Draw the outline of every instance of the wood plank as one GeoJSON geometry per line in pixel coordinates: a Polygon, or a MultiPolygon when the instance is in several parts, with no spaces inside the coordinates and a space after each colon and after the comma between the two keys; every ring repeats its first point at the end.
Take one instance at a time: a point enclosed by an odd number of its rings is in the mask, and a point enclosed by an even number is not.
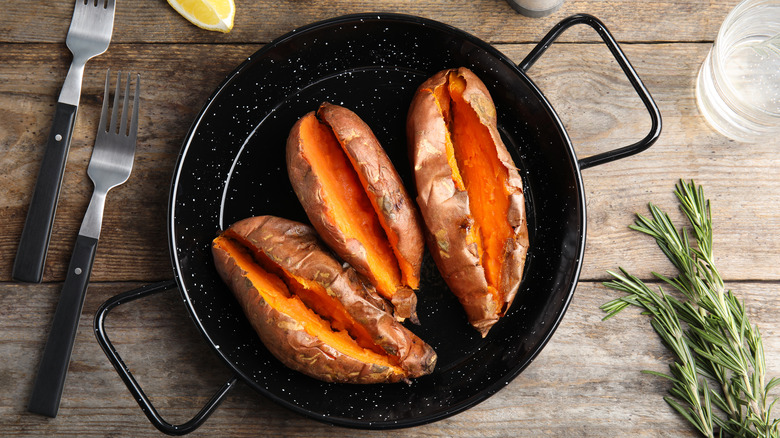
{"type": "MultiPolygon", "coordinates": [[[[328,437],[403,436],[587,436],[694,437],[694,432],[661,400],[669,386],[665,380],[640,373],[644,370],[667,371],[669,355],[653,333],[646,318],[633,309],[605,322],[598,306],[617,294],[596,283],[582,282],[560,327],[537,359],[521,375],[490,399],[454,417],[410,430],[371,432],[329,427],[279,407],[240,383],[214,415],[193,436],[251,436],[261,431],[268,436],[328,437]]],[[[99,305],[110,296],[137,286],[131,283],[92,284],[82,317],[59,417],[51,420],[24,411],[56,301],[58,285],[21,285],[0,282],[0,388],[0,436],[150,436],[159,434],[147,421],[98,346],[92,333],[92,318],[99,305]]],[[[177,292],[173,291],[119,307],[108,316],[107,327],[112,340],[138,380],[166,420],[182,423],[191,417],[231,373],[207,346],[188,317],[177,292]]],[[[780,376],[780,324],[773,310],[780,306],[779,283],[738,283],[734,291],[745,300],[750,319],[761,327],[767,358],[767,376],[780,376]]]]}
{"type": "MultiPolygon", "coordinates": [[[[103,84],[107,67],[142,73],[143,88],[137,150],[133,172],[127,183],[112,190],[108,196],[102,232],[93,272],[93,281],[120,279],[125,280],[149,280],[171,278],[172,273],[167,244],[166,222],[168,194],[172,173],[181,144],[190,125],[210,94],[231,70],[258,48],[254,46],[224,47],[219,58],[197,59],[210,51],[209,46],[177,46],[164,48],[171,58],[167,68],[161,68],[157,55],[163,48],[159,46],[139,51],[133,46],[115,45],[110,55],[97,59],[87,68],[82,97],[51,240],[43,281],[62,280],[92,189],[86,170],[90,158],[102,102],[103,84]]],[[[0,227],[11,227],[0,239],[3,279],[8,280],[49,129],[59,88],[67,70],[67,60],[48,52],[45,45],[8,45],[0,56],[0,76],[6,79],[0,86],[0,110],[5,115],[0,122],[1,144],[0,183],[6,190],[0,196],[0,227]]]]}
{"type": "MultiPolygon", "coordinates": [[[[441,21],[491,42],[523,42],[538,41],[555,23],[572,14],[586,12],[594,15],[604,21],[619,41],[684,41],[689,42],[712,41],[722,20],[739,0],[716,0],[710,1],[686,0],[670,3],[664,0],[633,1],[566,0],[561,8],[552,15],[538,19],[528,18],[518,14],[503,0],[430,0],[425,2],[404,0],[336,0],[325,2],[302,2],[298,0],[275,0],[238,1],[234,30],[228,34],[204,31],[192,25],[180,16],[162,0],[155,1],[127,0],[118,3],[112,43],[178,42],[199,43],[266,43],[296,28],[314,22],[346,14],[373,12],[405,13],[441,21]]],[[[0,42],[25,43],[33,42],[64,43],[72,13],[72,2],[5,2],[3,30],[0,34],[0,42]]],[[[566,39],[595,41],[599,38],[591,31],[574,30],[566,39]]]]}
{"type": "MultiPolygon", "coordinates": [[[[587,245],[583,270],[583,279],[604,279],[606,270],[623,266],[646,278],[651,270],[665,271],[669,266],[652,242],[627,229],[635,212],[645,212],[647,202],[656,202],[674,213],[677,207],[671,191],[678,178],[693,179],[702,184],[713,201],[717,261],[726,279],[780,279],[780,217],[765,206],[780,204],[778,141],[749,145],[733,142],[713,132],[698,113],[692,88],[697,70],[710,45],[706,44],[667,45],[659,44],[626,45],[625,50],[660,105],[664,120],[664,132],[656,145],[638,156],[583,171],[589,219],[587,245]]],[[[136,166],[129,182],[109,194],[103,233],[92,280],[159,280],[171,277],[165,225],[169,182],[178,151],[192,120],[213,90],[234,67],[261,46],[250,45],[222,46],[216,53],[212,45],[116,45],[111,52],[89,66],[44,280],[61,282],[92,187],[85,174],[98,120],[104,70],[110,66],[144,73],[144,98],[136,166]],[[166,64],[161,69],[158,53],[167,52],[166,64]]],[[[0,280],[9,281],[12,262],[50,123],[54,100],[68,64],[64,57],[49,53],[46,45],[9,45],[0,46],[0,107],[4,115],[0,123],[0,183],[5,189],[0,195],[0,280]]],[[[539,85],[561,117],[580,157],[626,145],[644,136],[649,126],[649,117],[606,49],[602,45],[556,45],[527,73],[539,85]]],[[[498,45],[510,58],[520,61],[531,45],[498,45]]]]}
{"type": "MultiPolygon", "coordinates": [[[[504,389],[467,411],[432,424],[406,430],[366,431],[331,427],[286,410],[239,382],[213,416],[192,436],[391,437],[421,436],[484,437],[531,436],[585,436],[692,437],[697,433],[663,401],[670,384],[641,370],[668,371],[670,356],[651,329],[646,318],[633,308],[606,322],[597,306],[619,295],[601,285],[607,270],[622,266],[643,278],[651,278],[651,271],[674,272],[652,240],[626,228],[651,200],[671,212],[674,220],[682,221],[672,191],[677,179],[695,179],[713,202],[716,262],[730,288],[745,301],[751,321],[760,325],[770,377],[780,376],[780,293],[780,217],[772,207],[780,202],[780,139],[752,145],[733,142],[713,132],[700,117],[693,94],[696,74],[724,17],[740,0],[646,0],[566,0],[560,11],[539,20],[517,15],[504,0],[425,0],[237,1],[236,27],[229,35],[203,31],[186,22],[163,1],[121,0],[110,51],[88,63],[80,109],[43,285],[11,283],[11,268],[59,90],[71,59],[64,42],[74,3],[70,2],[4,2],[0,44],[0,240],[0,436],[160,436],[149,423],[95,341],[91,321],[100,304],[117,293],[172,276],[166,229],[169,184],[179,149],[192,121],[213,90],[237,65],[268,42],[300,26],[341,15],[362,12],[400,12],[435,19],[478,36],[518,63],[554,24],[573,13],[588,12],[603,20],[622,46],[661,107],[665,130],[656,145],[639,155],[582,171],[588,214],[588,232],[580,283],[559,329],[535,361],[504,389]],[[92,189],[86,174],[101,105],[104,71],[109,67],[143,74],[143,109],[135,169],[129,181],[109,194],[103,231],[59,417],[49,420],[25,410],[75,237],[92,189]]],[[[164,418],[174,423],[186,422],[231,375],[192,323],[177,292],[173,291],[119,307],[108,318],[110,337],[164,418]]],[[[623,146],[642,138],[650,124],[644,108],[595,32],[580,27],[567,31],[528,73],[558,112],[579,158],[623,146]]]]}
{"type": "MultiPolygon", "coordinates": [[[[766,207],[780,202],[780,162],[777,155],[780,138],[757,144],[746,144],[732,141],[712,130],[698,111],[695,96],[695,82],[699,67],[709,49],[709,44],[687,45],[625,45],[624,50],[659,105],[663,120],[663,131],[657,143],[639,155],[583,171],[588,213],[588,231],[583,276],[588,279],[604,278],[604,272],[621,265],[645,278],[652,269],[668,273],[670,266],[652,240],[626,228],[634,222],[635,213],[648,214],[647,203],[652,202],[661,206],[683,225],[673,193],[675,183],[680,179],[693,180],[704,186],[706,196],[712,200],[716,260],[723,276],[732,279],[778,279],[780,260],[780,218],[766,207]]],[[[607,50],[600,46],[554,45],[529,72],[529,76],[538,84],[560,116],[580,157],[628,145],[642,138],[649,130],[650,120],[643,106],[607,50]]],[[[506,51],[512,59],[520,59],[523,54],[506,51]]]]}

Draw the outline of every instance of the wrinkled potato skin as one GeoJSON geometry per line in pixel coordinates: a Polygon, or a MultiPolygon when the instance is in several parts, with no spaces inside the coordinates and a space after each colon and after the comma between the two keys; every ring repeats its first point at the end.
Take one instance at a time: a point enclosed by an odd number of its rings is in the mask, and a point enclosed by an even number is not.
{"type": "Polygon", "coordinates": [[[310,112],[299,119],[294,125],[287,140],[286,160],[289,179],[300,202],[310,221],[319,234],[321,238],[335,253],[361,273],[361,266],[366,270],[366,250],[357,240],[346,238],[333,222],[327,220],[326,204],[323,198],[324,189],[319,178],[314,172],[304,153],[301,135],[301,125],[306,117],[316,116],[314,112],[310,112]]]}
{"type": "Polygon", "coordinates": [[[287,367],[317,379],[329,382],[369,383],[396,382],[402,380],[404,376],[387,367],[371,366],[335,351],[315,337],[309,335],[297,321],[267,305],[259,293],[245,277],[246,273],[237,266],[225,251],[214,249],[214,258],[224,279],[234,293],[250,323],[268,350],[287,367]]]}
{"type": "Polygon", "coordinates": [[[421,267],[424,249],[424,239],[421,220],[415,206],[394,166],[369,127],[357,114],[343,107],[323,102],[318,111],[318,117],[329,126],[340,141],[358,173],[365,179],[369,196],[374,199],[387,225],[398,238],[397,249],[399,254],[411,264],[418,278],[421,267]]]}
{"type": "Polygon", "coordinates": [[[509,170],[507,184],[511,189],[509,213],[507,219],[514,232],[513,238],[506,240],[500,290],[504,299],[499,308],[486,294],[488,287],[484,270],[480,263],[476,244],[467,242],[468,231],[473,225],[467,192],[458,190],[453,180],[445,149],[448,133],[447,126],[431,90],[446,85],[450,70],[441,71],[430,78],[419,87],[411,104],[407,119],[407,134],[417,193],[417,201],[427,229],[428,247],[441,274],[464,308],[470,323],[484,336],[510,306],[516,295],[522,276],[528,245],[528,238],[522,181],[510,156],[498,133],[495,106],[484,84],[468,69],[461,68],[454,70],[467,82],[463,97],[479,116],[481,122],[490,132],[500,161],[509,170]]]}
{"type": "MultiPolygon", "coordinates": [[[[421,219],[398,174],[368,125],[352,111],[342,107],[325,103],[318,109],[317,118],[328,125],[342,144],[355,169],[368,183],[368,196],[374,198],[387,225],[398,237],[397,252],[412,265],[418,280],[424,249],[424,240],[421,219]]],[[[293,127],[287,140],[286,158],[288,174],[294,190],[310,221],[324,242],[340,257],[373,283],[374,277],[367,260],[366,249],[357,239],[349,238],[330,219],[325,211],[327,207],[322,195],[323,187],[304,153],[301,135],[302,116],[293,127]]],[[[395,314],[401,319],[411,318],[416,321],[416,296],[411,289],[404,291],[402,287],[401,294],[393,302],[395,314]]]]}
{"type": "Polygon", "coordinates": [[[247,242],[264,253],[284,270],[292,275],[315,281],[321,285],[340,301],[354,318],[365,327],[378,345],[390,354],[399,356],[399,366],[406,372],[400,373],[388,367],[365,363],[341,353],[305,331],[299,322],[267,305],[253,285],[246,278],[246,274],[225,251],[213,246],[214,261],[219,274],[236,296],[251,324],[271,353],[287,366],[315,378],[328,382],[359,383],[389,383],[421,376],[432,372],[436,362],[435,352],[419,338],[396,321],[385,309],[385,301],[360,281],[352,269],[342,267],[320,243],[313,229],[300,223],[270,216],[243,219],[232,226],[231,231],[240,236],[247,242]]]}

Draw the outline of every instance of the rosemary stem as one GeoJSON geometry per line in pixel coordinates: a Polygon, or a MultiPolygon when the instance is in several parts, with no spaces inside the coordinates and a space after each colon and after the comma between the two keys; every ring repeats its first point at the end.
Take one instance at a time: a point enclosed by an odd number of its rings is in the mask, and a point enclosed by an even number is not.
{"type": "Polygon", "coordinates": [[[650,204],[651,217],[638,216],[631,228],[654,238],[659,247],[679,272],[678,277],[670,278],[654,274],[679,292],[683,301],[668,295],[661,287],[658,294],[647,287],[644,282],[621,268],[620,273],[608,272],[614,279],[604,285],[627,294],[601,306],[610,318],[628,306],[641,307],[650,317],[652,327],[675,356],[670,375],[648,372],[669,379],[673,384],[666,402],[707,437],[724,436],[779,438],[780,419],[771,420],[771,408],[778,400],[768,401],[769,389],[780,384],[780,380],[772,379],[766,384],[764,351],[758,327],[750,324],[743,304],[727,289],[714,263],[712,221],[709,200],[704,199],[702,187],[680,181],[675,192],[691,228],[678,230],[672,222],[670,216],[654,205],[650,204]],[[714,415],[712,401],[721,412],[714,415]],[[718,383],[710,388],[707,381],[718,383]]]}

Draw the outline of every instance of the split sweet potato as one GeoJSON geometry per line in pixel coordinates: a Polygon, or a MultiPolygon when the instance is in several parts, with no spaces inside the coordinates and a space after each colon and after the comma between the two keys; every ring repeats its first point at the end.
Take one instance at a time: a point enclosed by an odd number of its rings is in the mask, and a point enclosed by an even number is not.
{"type": "Polygon", "coordinates": [[[320,242],[314,230],[304,224],[272,216],[262,216],[241,220],[220,234],[211,245],[217,270],[238,300],[251,324],[268,350],[288,367],[327,382],[360,383],[396,382],[431,373],[436,363],[436,355],[432,348],[398,322],[385,308],[385,301],[363,283],[351,267],[343,267],[320,242]]]}
{"type": "Polygon", "coordinates": [[[311,112],[299,119],[290,132],[287,142],[287,167],[290,181],[310,221],[327,245],[339,256],[374,285],[379,293],[393,304],[395,316],[401,320],[408,318],[416,322],[416,296],[414,292],[419,286],[424,240],[419,215],[395,168],[369,127],[357,114],[341,106],[323,103],[316,112],[311,112]]]}
{"type": "Polygon", "coordinates": [[[462,304],[471,324],[484,336],[507,311],[515,297],[522,277],[528,245],[528,236],[522,179],[498,132],[495,106],[486,87],[474,73],[465,68],[443,70],[430,78],[418,88],[411,104],[407,119],[407,133],[417,193],[417,201],[428,232],[428,245],[439,270],[450,288],[462,304]]]}

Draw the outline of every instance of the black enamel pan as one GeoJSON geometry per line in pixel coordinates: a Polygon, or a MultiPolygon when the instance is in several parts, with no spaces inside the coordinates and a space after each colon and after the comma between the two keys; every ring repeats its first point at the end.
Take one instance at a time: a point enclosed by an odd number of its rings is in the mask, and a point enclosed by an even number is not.
{"type": "Polygon", "coordinates": [[[268,44],[239,66],[211,96],[187,134],[176,166],[170,194],[168,232],[175,279],[118,295],[104,304],[94,319],[98,341],[146,414],[156,427],[169,434],[184,434],[200,426],[238,380],[281,405],[312,418],[337,425],[371,429],[411,427],[439,420],[463,411],[491,396],[524,370],[547,343],[562,318],[577,285],[585,243],[587,214],[580,170],[638,153],[651,145],[661,132],[658,108],[602,22],[589,15],[575,15],[559,23],[518,66],[490,45],[458,29],[430,20],[405,15],[375,14],[340,17],[300,28],[268,44]],[[427,255],[417,307],[421,325],[409,327],[436,350],[440,359],[434,373],[408,384],[352,385],[322,383],[286,368],[266,351],[212,265],[210,242],[217,232],[237,220],[254,215],[270,214],[304,222],[308,221],[291,188],[285,169],[285,140],[294,121],[326,100],[350,108],[371,126],[407,185],[410,179],[404,126],[407,109],[416,87],[436,71],[466,65],[484,81],[496,103],[501,134],[524,179],[531,244],[524,279],[511,311],[483,339],[472,329],[427,255]],[[121,303],[177,287],[197,328],[234,375],[191,422],[172,426],[157,413],[112,346],[103,326],[107,313],[121,303]],[[608,46],[649,111],[653,127],[645,138],[632,145],[578,160],[564,126],[542,93],[524,73],[564,29],[580,23],[593,27],[608,46]]]}

